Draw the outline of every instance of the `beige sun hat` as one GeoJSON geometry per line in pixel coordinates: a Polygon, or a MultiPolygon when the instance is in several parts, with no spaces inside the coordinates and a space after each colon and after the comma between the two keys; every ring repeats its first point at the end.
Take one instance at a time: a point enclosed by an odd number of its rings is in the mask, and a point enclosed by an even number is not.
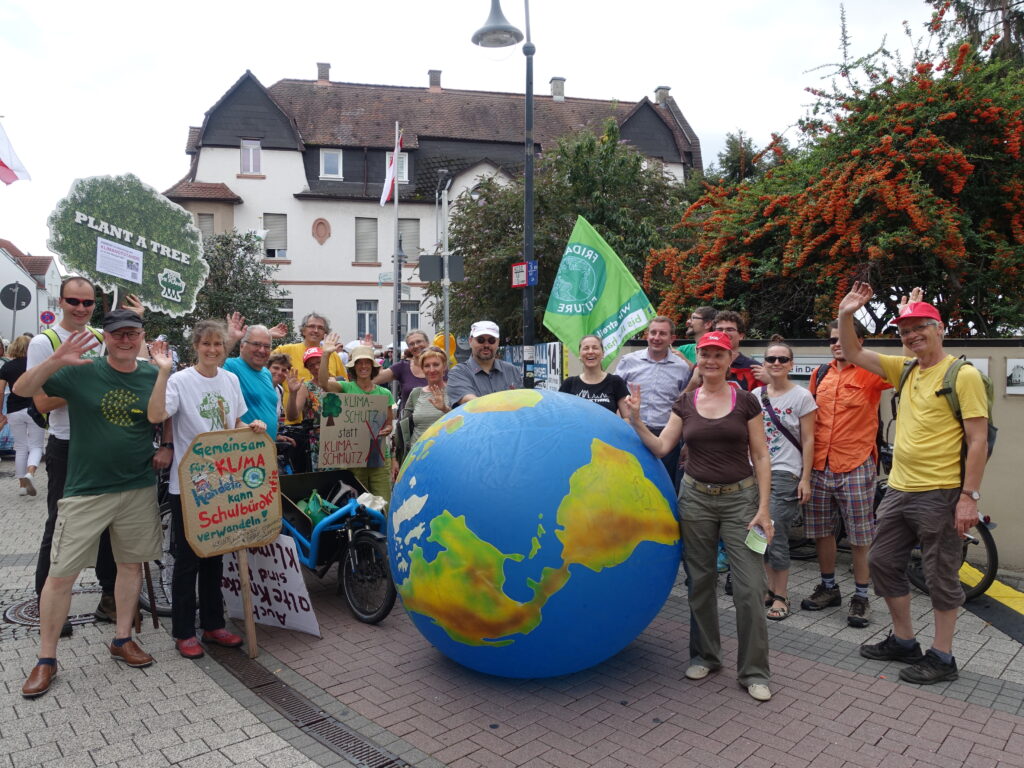
{"type": "Polygon", "coordinates": [[[346,366],[351,380],[355,381],[355,363],[359,360],[365,359],[371,361],[374,367],[371,374],[371,378],[375,378],[382,368],[375,357],[371,348],[367,346],[357,346],[351,350],[349,359],[346,366]]]}

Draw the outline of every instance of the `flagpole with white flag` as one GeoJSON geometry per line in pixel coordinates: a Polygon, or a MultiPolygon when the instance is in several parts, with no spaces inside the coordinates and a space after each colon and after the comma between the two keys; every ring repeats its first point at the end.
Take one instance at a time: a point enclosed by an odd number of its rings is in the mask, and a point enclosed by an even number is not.
{"type": "Polygon", "coordinates": [[[19,180],[31,180],[30,175],[16,154],[1,124],[0,127],[0,179],[5,185],[9,185],[19,180]]]}
{"type": "Polygon", "coordinates": [[[395,121],[395,146],[391,161],[388,165],[384,188],[380,204],[384,205],[387,201],[387,195],[394,193],[394,225],[393,282],[394,288],[392,322],[393,337],[392,366],[399,361],[401,353],[401,324],[400,313],[402,274],[401,247],[399,225],[399,198],[398,167],[402,144],[399,122],[395,121]]]}

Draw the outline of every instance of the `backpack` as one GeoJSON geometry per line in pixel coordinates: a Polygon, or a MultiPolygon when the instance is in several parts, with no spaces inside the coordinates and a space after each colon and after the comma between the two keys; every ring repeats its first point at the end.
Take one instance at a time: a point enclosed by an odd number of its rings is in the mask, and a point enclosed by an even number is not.
{"type": "MultiPolygon", "coordinates": [[[[966,360],[964,356],[959,356],[949,367],[944,375],[941,389],[935,392],[935,396],[944,396],[947,401],[954,416],[963,428],[963,419],[958,396],[956,392],[956,380],[961,368],[966,365],[973,365],[966,360]]],[[[994,387],[990,378],[979,371],[984,388],[987,404],[987,457],[991,456],[996,441],[998,429],[994,425],[992,419],[992,408],[994,400],[994,387]]],[[[900,378],[891,402],[893,418],[896,417],[898,398],[912,370],[918,363],[916,358],[905,360],[900,378]]],[[[966,441],[962,450],[963,458],[966,458],[966,441]]]]}
{"type": "MultiPolygon", "coordinates": [[[[43,413],[38,410],[33,402],[27,407],[26,412],[36,425],[45,430],[49,428],[48,417],[48,413],[43,413]]],[[[53,351],[56,351],[62,342],[56,331],[51,328],[47,328],[40,333],[47,337],[50,341],[53,351]]],[[[86,329],[90,331],[102,346],[103,338],[102,332],[97,329],[86,325],[86,329]]]]}

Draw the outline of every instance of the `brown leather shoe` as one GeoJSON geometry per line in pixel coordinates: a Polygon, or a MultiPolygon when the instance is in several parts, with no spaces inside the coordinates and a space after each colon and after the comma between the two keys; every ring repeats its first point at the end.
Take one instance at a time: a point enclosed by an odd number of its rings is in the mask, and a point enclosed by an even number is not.
{"type": "Polygon", "coordinates": [[[21,691],[24,698],[31,699],[41,696],[49,690],[51,683],[57,674],[57,664],[37,664],[32,670],[22,687],[21,691]]]}
{"type": "Polygon", "coordinates": [[[140,668],[147,667],[155,662],[153,657],[141,649],[134,640],[130,639],[119,647],[112,643],[108,646],[111,657],[122,662],[133,668],[140,668]]]}

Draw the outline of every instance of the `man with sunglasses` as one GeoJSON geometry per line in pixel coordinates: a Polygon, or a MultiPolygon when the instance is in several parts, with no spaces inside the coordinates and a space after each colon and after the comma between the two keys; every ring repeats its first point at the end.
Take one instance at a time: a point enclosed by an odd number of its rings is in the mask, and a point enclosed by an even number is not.
{"type": "MultiPolygon", "coordinates": [[[[842,600],[835,576],[836,550],[835,530],[840,514],[851,546],[855,591],[849,601],[847,624],[858,629],[868,626],[870,620],[868,551],[875,533],[874,498],[876,485],[878,410],[881,393],[891,386],[883,378],[852,363],[845,354],[838,335],[839,321],[829,323],[828,345],[833,358],[825,369],[812,373],[809,389],[818,404],[811,483],[811,498],[804,512],[805,535],[815,540],[821,578],[810,596],[801,601],[802,610],[815,611],[841,605],[842,600]]],[[[861,323],[854,321],[855,344],[859,351],[867,331],[861,323]]]]}
{"type": "MultiPolygon", "coordinates": [[[[43,413],[49,412],[49,434],[45,454],[47,474],[47,517],[40,546],[35,575],[35,592],[40,595],[50,570],[51,549],[58,509],[58,503],[63,496],[68,469],[68,455],[71,436],[70,422],[65,400],[40,394],[33,397],[36,408],[43,413]]],[[[54,354],[56,348],[73,334],[88,329],[98,337],[101,332],[88,326],[96,301],[94,283],[83,277],[69,277],[61,284],[59,306],[61,313],[61,320],[47,332],[34,336],[27,350],[27,370],[42,364],[54,354]]],[[[102,590],[102,596],[96,610],[97,620],[114,621],[116,617],[114,595],[116,570],[108,533],[103,533],[95,565],[96,574],[102,590]]],[[[103,348],[101,344],[86,352],[83,357],[96,358],[102,356],[103,348]]],[[[70,636],[74,630],[70,622],[65,620],[60,636],[70,636]]]]}
{"type": "MultiPolygon", "coordinates": [[[[944,326],[939,311],[929,303],[911,301],[894,321],[905,347],[917,360],[907,376],[898,405],[893,467],[888,479],[889,488],[877,511],[877,531],[869,552],[869,569],[876,593],[885,599],[893,624],[892,632],[882,643],[861,645],[860,652],[865,658],[910,664],[899,672],[902,680],[920,685],[955,680],[959,675],[952,648],[958,610],[965,598],[958,574],[962,556],[962,538],[978,520],[979,491],[987,457],[987,397],[981,375],[971,366],[964,366],[955,380],[963,421],[958,420],[942,391],[945,374],[954,359],[943,348],[944,326]],[[929,589],[935,628],[932,647],[923,655],[913,630],[907,569],[910,553],[919,541],[929,589]]],[[[839,339],[848,360],[898,386],[908,360],[904,356],[881,355],[857,345],[852,317],[874,297],[868,283],[856,282],[839,306],[839,339]]]]}
{"type": "Polygon", "coordinates": [[[499,391],[522,388],[523,384],[521,371],[518,367],[497,358],[500,337],[498,325],[491,321],[478,321],[471,326],[469,337],[471,355],[468,360],[454,367],[449,373],[446,391],[451,407],[455,407],[475,398],[499,391]]]}
{"type": "Polygon", "coordinates": [[[27,397],[42,393],[63,399],[75,426],[68,449],[67,476],[52,547],[50,569],[40,597],[40,657],[21,689],[25,699],[45,695],[57,673],[56,652],[62,625],[70,609],[72,589],[81,569],[95,562],[100,536],[108,530],[118,568],[114,591],[116,602],[115,637],[108,647],[110,656],[132,667],[148,667],[154,660],[132,638],[132,626],[141,585],[142,563],[160,557],[162,538],[153,465],[153,433],[145,408],[156,379],[156,368],[136,358],[143,336],[143,321],[135,311],[119,308],[104,315],[102,336],[108,354],[91,360],[83,357],[100,344],[87,329],[72,334],[43,362],[27,371],[15,384],[15,392],[27,397]]]}

